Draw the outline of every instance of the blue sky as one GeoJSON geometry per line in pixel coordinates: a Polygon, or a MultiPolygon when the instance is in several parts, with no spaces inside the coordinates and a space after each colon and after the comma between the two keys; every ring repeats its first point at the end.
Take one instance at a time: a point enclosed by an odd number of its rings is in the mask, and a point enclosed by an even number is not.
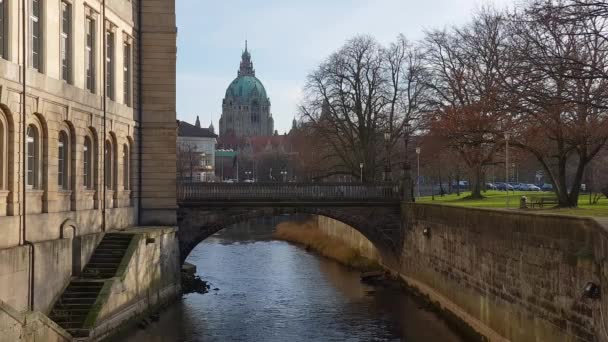
{"type": "Polygon", "coordinates": [[[204,126],[208,126],[212,118],[217,132],[222,102],[226,88],[236,75],[245,38],[248,42],[257,76],[264,84],[271,100],[275,127],[281,133],[289,129],[300,99],[301,89],[308,74],[331,53],[341,47],[347,39],[359,34],[370,34],[383,43],[390,43],[401,32],[414,41],[422,38],[424,30],[466,23],[473,12],[486,5],[501,8],[510,4],[513,0],[176,0],[178,32],[177,101],[178,119],[193,122],[198,114],[204,126]]]}

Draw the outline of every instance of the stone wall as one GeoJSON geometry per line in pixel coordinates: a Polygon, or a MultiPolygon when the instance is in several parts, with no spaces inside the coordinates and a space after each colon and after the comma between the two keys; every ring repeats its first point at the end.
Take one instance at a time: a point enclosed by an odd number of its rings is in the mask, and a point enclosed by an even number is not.
{"type": "Polygon", "coordinates": [[[605,239],[605,231],[594,220],[580,218],[428,205],[406,205],[403,212],[408,224],[405,245],[401,258],[400,273],[413,284],[422,287],[439,302],[447,298],[446,306],[455,305],[460,314],[469,318],[473,325],[480,324],[488,328],[487,334],[495,333],[514,341],[556,341],[593,340],[598,334],[598,301],[581,298],[585,285],[591,281],[601,284],[598,268],[607,254],[605,249],[596,245],[605,239]]]}
{"type": "MultiPolygon", "coordinates": [[[[471,327],[492,341],[607,341],[602,313],[608,309],[608,299],[590,299],[581,297],[588,281],[606,287],[608,275],[608,242],[606,229],[591,219],[504,211],[417,204],[403,204],[402,211],[405,230],[402,253],[386,266],[443,309],[458,317],[471,327]]],[[[344,237],[345,242],[359,246],[364,245],[348,226],[320,217],[318,226],[330,234],[344,237]]]]}
{"type": "Polygon", "coordinates": [[[143,313],[180,295],[181,269],[179,259],[179,246],[176,234],[176,229],[164,227],[152,228],[137,228],[127,232],[136,234],[124,257],[129,260],[117,270],[117,277],[106,281],[96,304],[97,309],[89,315],[85,324],[94,329],[92,333],[93,341],[112,333],[119,326],[143,313]]]}
{"type": "Polygon", "coordinates": [[[0,299],[18,311],[27,311],[30,296],[29,289],[31,270],[32,266],[34,273],[33,291],[34,299],[34,310],[44,313],[48,313],[54,302],[68,283],[73,273],[78,273],[85,265],[103,234],[91,234],[75,237],[71,236],[61,239],[45,241],[29,245],[10,248],[0,249],[0,299]]]}
{"type": "Polygon", "coordinates": [[[377,262],[381,262],[380,254],[374,245],[362,234],[352,227],[334,219],[323,216],[316,216],[317,224],[319,230],[329,236],[336,238],[357,251],[362,256],[377,262]]]}
{"type": "Polygon", "coordinates": [[[0,341],[15,342],[37,342],[41,341],[48,342],[65,342],[72,341],[72,337],[60,327],[43,315],[37,312],[29,313],[21,313],[17,311],[9,305],[0,300],[0,341]]]}

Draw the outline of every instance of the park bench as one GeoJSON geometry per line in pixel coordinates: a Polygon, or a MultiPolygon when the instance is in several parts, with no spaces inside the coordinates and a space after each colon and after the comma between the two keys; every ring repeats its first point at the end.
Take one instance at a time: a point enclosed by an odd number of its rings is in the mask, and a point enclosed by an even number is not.
{"type": "Polygon", "coordinates": [[[557,197],[553,196],[541,196],[539,197],[533,197],[532,200],[532,208],[535,208],[537,205],[540,209],[541,208],[545,207],[543,206],[549,204],[553,204],[555,205],[559,204],[557,197]]]}

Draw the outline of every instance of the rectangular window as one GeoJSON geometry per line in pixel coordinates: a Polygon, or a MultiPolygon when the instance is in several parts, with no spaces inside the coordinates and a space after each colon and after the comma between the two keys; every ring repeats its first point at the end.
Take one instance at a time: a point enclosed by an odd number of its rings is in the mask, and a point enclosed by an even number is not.
{"type": "Polygon", "coordinates": [[[71,18],[72,14],[71,4],[62,1],[61,6],[61,26],[60,49],[61,72],[61,76],[64,81],[71,83],[71,54],[72,56],[71,47],[71,24],[72,20],[71,18]]]}
{"type": "Polygon", "coordinates": [[[65,155],[65,147],[64,143],[60,138],[58,145],[58,183],[59,189],[64,189],[65,187],[64,181],[65,169],[65,165],[64,161],[65,155]]]}
{"type": "Polygon", "coordinates": [[[90,163],[90,155],[89,146],[90,144],[87,139],[85,142],[83,153],[84,151],[84,175],[83,173],[84,179],[84,185],[86,189],[90,189],[89,167],[90,163]]]}
{"type": "Polygon", "coordinates": [[[115,74],[114,69],[114,53],[115,49],[114,44],[114,33],[109,30],[106,33],[106,96],[112,100],[115,100],[114,91],[115,74]]]}
{"type": "Polygon", "coordinates": [[[42,71],[42,25],[40,15],[41,15],[42,5],[41,0],[30,0],[30,42],[31,50],[30,61],[31,67],[39,71],[42,71]]]}
{"type": "Polygon", "coordinates": [[[7,15],[6,0],[0,0],[0,58],[8,59],[7,53],[7,49],[8,43],[7,44],[8,36],[7,31],[8,33],[7,15]]]}
{"type": "Polygon", "coordinates": [[[86,19],[85,36],[86,34],[85,51],[85,60],[86,82],[86,87],[90,92],[95,93],[95,49],[96,44],[95,39],[95,20],[88,16],[86,19]]]}
{"type": "Polygon", "coordinates": [[[28,135],[27,140],[27,185],[29,189],[35,187],[36,163],[36,150],[35,141],[34,137],[28,135]]]}
{"type": "Polygon", "coordinates": [[[131,106],[131,94],[132,90],[131,73],[131,44],[125,42],[123,47],[124,51],[123,56],[124,56],[123,65],[123,84],[124,102],[127,106],[131,106]]]}

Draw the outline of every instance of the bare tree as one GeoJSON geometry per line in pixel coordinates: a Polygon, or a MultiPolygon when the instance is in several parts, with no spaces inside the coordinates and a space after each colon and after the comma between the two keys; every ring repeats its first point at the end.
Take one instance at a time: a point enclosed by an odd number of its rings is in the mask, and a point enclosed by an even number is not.
{"type": "Polygon", "coordinates": [[[301,109],[303,120],[311,125],[318,134],[319,140],[326,147],[319,150],[324,153],[322,160],[332,166],[325,174],[345,174],[359,178],[361,170],[365,181],[374,180],[384,165],[388,163],[394,147],[417,123],[423,108],[421,99],[426,85],[421,80],[425,76],[420,52],[402,36],[398,37],[397,41],[386,48],[368,36],[359,36],[350,40],[340,50],[333,54],[313,72],[309,76],[305,89],[306,97],[301,109]],[[385,134],[388,134],[388,143],[383,142],[385,134]]]}
{"type": "Polygon", "coordinates": [[[459,154],[468,168],[473,178],[471,198],[481,198],[482,182],[485,168],[497,162],[495,158],[502,145],[499,133],[505,124],[506,112],[503,103],[504,94],[499,91],[501,80],[500,70],[504,68],[509,59],[504,55],[506,36],[503,15],[489,11],[483,11],[467,26],[446,31],[435,31],[428,33],[425,41],[426,51],[426,62],[432,75],[429,86],[433,91],[432,105],[435,109],[432,118],[432,126],[433,134],[445,138],[450,148],[459,154]]]}
{"type": "MultiPolygon", "coordinates": [[[[577,20],[566,20],[570,14],[565,2],[548,1],[535,3],[525,11],[513,15],[509,31],[511,36],[509,56],[513,57],[514,62],[504,77],[505,92],[512,94],[515,101],[510,102],[513,112],[518,113],[514,118],[514,145],[534,155],[543,167],[552,182],[561,207],[577,207],[581,181],[586,167],[604,146],[608,140],[608,80],[604,75],[608,75],[608,41],[599,38],[577,20]],[[573,177],[567,177],[568,165],[574,165],[575,171],[573,177]]],[[[605,32],[606,26],[599,30],[605,32]]],[[[606,25],[605,19],[601,25],[606,25]]]]}
{"type": "Polygon", "coordinates": [[[190,182],[194,180],[194,174],[200,169],[202,160],[201,156],[201,152],[199,152],[194,144],[186,143],[179,143],[177,151],[177,168],[178,176],[181,180],[188,178],[190,182]]]}

